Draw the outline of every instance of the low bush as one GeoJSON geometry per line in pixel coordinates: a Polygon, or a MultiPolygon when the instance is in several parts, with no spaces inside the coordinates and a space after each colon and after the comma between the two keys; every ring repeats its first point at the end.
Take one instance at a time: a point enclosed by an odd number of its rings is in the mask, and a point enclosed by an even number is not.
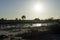
{"type": "Polygon", "coordinates": [[[53,24],[55,25],[51,25],[49,28],[49,32],[54,33],[60,33],[60,24],[53,24]]]}

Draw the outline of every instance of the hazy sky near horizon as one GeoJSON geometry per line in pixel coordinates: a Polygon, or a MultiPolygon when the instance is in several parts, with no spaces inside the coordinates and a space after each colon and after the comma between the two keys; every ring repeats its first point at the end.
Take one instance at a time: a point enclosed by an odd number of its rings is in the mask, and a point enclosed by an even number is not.
{"type": "Polygon", "coordinates": [[[0,0],[0,18],[5,18],[10,19],[21,18],[22,15],[26,15],[27,20],[28,19],[32,19],[36,18],[45,19],[52,17],[56,18],[60,18],[60,0],[0,0]],[[42,12],[36,12],[34,8],[34,4],[35,5],[38,3],[42,4],[44,9],[43,8],[42,12]]]}

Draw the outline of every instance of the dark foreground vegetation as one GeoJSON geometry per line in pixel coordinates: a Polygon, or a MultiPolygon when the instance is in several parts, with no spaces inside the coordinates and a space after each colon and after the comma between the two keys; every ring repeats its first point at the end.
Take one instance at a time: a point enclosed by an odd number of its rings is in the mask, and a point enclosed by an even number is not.
{"type": "Polygon", "coordinates": [[[7,40],[8,37],[8,40],[56,40],[60,40],[60,24],[53,24],[55,25],[51,25],[49,26],[47,31],[43,31],[31,30],[31,32],[21,34],[13,35],[15,36],[11,35],[6,36],[8,35],[0,35],[0,40],[4,40],[2,39],[6,40],[5,39],[7,40]],[[16,38],[17,36],[17,39],[16,38]],[[9,39],[9,38],[10,38],[11,39],[9,39]]]}
{"type": "Polygon", "coordinates": [[[60,40],[60,24],[56,24],[52,25],[48,27],[48,31],[41,31],[39,32],[35,30],[33,30],[29,33],[25,33],[20,35],[21,34],[16,35],[18,38],[19,36],[23,38],[23,39],[36,40],[60,40]]]}

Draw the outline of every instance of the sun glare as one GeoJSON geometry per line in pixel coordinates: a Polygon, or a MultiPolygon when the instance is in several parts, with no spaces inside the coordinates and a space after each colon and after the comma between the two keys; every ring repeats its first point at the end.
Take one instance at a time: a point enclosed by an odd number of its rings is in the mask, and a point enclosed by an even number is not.
{"type": "Polygon", "coordinates": [[[35,3],[34,10],[37,12],[42,12],[43,10],[43,5],[39,3],[37,3],[36,5],[35,3]]]}
{"type": "Polygon", "coordinates": [[[32,27],[40,27],[42,25],[38,23],[37,24],[33,24],[32,27]]]}

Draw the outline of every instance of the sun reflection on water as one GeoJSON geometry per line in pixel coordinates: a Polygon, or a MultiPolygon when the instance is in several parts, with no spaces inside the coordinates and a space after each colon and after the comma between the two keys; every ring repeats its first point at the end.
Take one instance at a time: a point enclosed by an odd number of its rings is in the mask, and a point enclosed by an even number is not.
{"type": "Polygon", "coordinates": [[[43,25],[38,23],[36,24],[31,25],[34,27],[39,27],[43,25]]]}

